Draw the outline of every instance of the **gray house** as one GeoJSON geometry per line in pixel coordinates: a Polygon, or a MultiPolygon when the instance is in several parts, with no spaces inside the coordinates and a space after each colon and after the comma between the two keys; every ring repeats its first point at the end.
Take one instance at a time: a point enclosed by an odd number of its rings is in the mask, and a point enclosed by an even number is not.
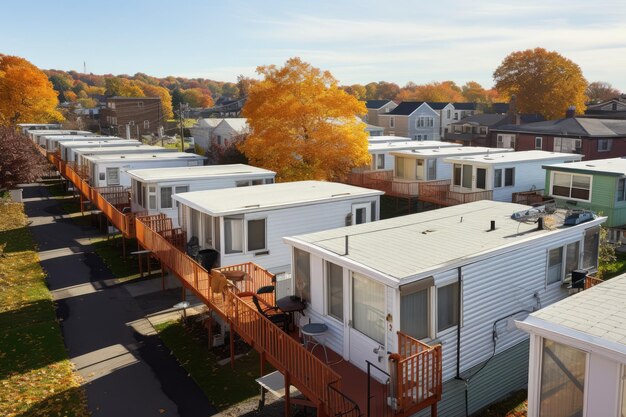
{"type": "Polygon", "coordinates": [[[425,102],[402,102],[394,109],[388,113],[383,114],[379,114],[379,121],[384,128],[387,135],[396,135],[409,137],[413,140],[440,140],[440,114],[425,102]]]}

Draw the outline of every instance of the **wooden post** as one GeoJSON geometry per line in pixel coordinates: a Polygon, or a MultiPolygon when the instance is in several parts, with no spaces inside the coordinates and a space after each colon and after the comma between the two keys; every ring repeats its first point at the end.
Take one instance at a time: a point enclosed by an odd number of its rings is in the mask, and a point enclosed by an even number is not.
{"type": "Polygon", "coordinates": [[[126,241],[124,235],[122,233],[121,237],[122,239],[123,257],[125,261],[126,255],[126,241]]]}
{"type": "Polygon", "coordinates": [[[431,417],[437,417],[437,402],[436,402],[431,405],[431,417]]]}
{"type": "Polygon", "coordinates": [[[185,301],[186,299],[186,288],[184,283],[183,282],[182,289],[182,301],[185,301]]]}
{"type": "Polygon", "coordinates": [[[231,369],[234,369],[235,354],[234,349],[234,332],[231,319],[230,321],[229,319],[230,334],[229,341],[230,349],[231,369]]]}
{"type": "Polygon", "coordinates": [[[263,349],[260,353],[260,375],[261,377],[265,375],[265,352],[263,349]]]}
{"type": "Polygon", "coordinates": [[[162,265],[161,266],[162,287],[162,291],[165,291],[166,288],[165,283],[165,276],[164,271],[165,267],[162,265]]]}
{"type": "Polygon", "coordinates": [[[147,263],[148,277],[152,276],[151,275],[151,255],[149,252],[147,255],[147,263]]]}
{"type": "Polygon", "coordinates": [[[284,413],[285,417],[290,417],[291,415],[291,408],[290,387],[290,379],[289,374],[286,370],[284,375],[285,395],[285,408],[284,413]]]}
{"type": "Polygon", "coordinates": [[[84,216],[83,207],[83,197],[82,193],[79,192],[80,202],[81,217],[82,216],[84,216]]]}

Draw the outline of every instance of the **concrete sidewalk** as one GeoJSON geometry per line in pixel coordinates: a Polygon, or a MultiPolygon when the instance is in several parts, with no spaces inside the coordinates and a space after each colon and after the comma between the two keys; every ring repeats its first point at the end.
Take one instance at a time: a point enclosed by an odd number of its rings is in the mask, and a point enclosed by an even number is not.
{"type": "MultiPolygon", "coordinates": [[[[203,417],[216,414],[216,410],[159,339],[146,316],[146,311],[123,285],[113,283],[113,276],[87,242],[89,237],[96,236],[95,229],[78,226],[60,212],[58,200],[51,199],[45,187],[38,185],[24,187],[25,210],[31,222],[30,227],[39,250],[42,268],[47,272],[48,285],[57,303],[57,313],[71,361],[75,364],[78,373],[84,378],[89,410],[94,417],[159,416],[203,417]]],[[[164,299],[162,303],[170,303],[172,299],[164,299]]]]}

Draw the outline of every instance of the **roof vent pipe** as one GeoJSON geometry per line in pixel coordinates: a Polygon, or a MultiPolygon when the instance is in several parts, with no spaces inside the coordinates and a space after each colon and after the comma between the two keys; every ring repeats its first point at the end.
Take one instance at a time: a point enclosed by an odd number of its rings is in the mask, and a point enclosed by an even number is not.
{"type": "Polygon", "coordinates": [[[344,256],[347,256],[349,253],[348,246],[349,248],[349,240],[348,235],[345,235],[345,251],[344,256]]]}
{"type": "Polygon", "coordinates": [[[538,220],[537,224],[538,224],[537,230],[544,230],[544,219],[541,217],[539,217],[538,220]]]}
{"type": "Polygon", "coordinates": [[[494,231],[496,228],[496,224],[495,220],[491,220],[490,224],[490,228],[489,231],[494,231]]]}

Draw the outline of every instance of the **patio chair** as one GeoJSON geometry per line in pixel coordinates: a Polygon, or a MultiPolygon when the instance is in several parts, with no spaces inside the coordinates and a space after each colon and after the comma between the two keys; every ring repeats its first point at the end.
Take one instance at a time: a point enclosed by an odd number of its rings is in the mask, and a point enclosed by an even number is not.
{"type": "Polygon", "coordinates": [[[253,302],[257,309],[259,313],[278,326],[282,327],[285,332],[288,332],[289,319],[288,315],[284,313],[280,313],[278,307],[271,307],[263,309],[261,306],[259,299],[255,294],[252,297],[253,302]]]}

